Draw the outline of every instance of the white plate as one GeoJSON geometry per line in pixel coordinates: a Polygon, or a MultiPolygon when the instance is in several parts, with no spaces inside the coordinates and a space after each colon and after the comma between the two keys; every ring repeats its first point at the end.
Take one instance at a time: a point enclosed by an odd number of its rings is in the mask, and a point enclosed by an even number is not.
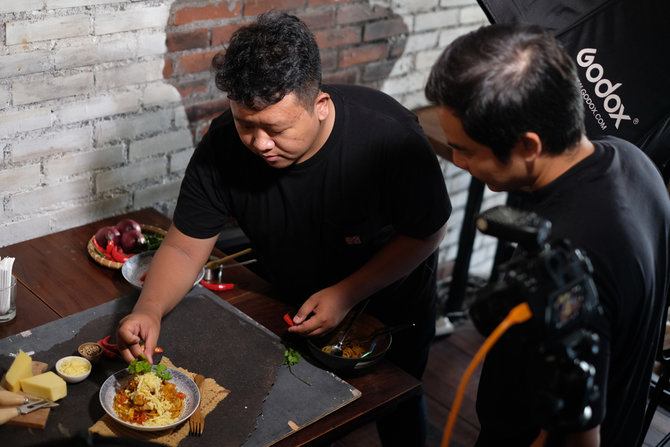
{"type": "Polygon", "coordinates": [[[177,421],[167,425],[159,426],[144,426],[130,423],[121,420],[116,413],[113,407],[113,402],[115,394],[134,376],[126,369],[117,372],[108,378],[103,384],[100,390],[99,395],[100,403],[109,416],[119,423],[130,428],[141,431],[158,431],[167,429],[180,424],[190,417],[199,405],[200,399],[200,394],[198,388],[192,379],[185,374],[177,370],[171,368],[167,368],[172,377],[168,382],[173,382],[176,386],[178,391],[186,394],[184,401],[184,407],[177,421]]]}
{"type": "MultiPolygon", "coordinates": [[[[122,265],[121,270],[123,276],[129,283],[138,288],[141,289],[143,285],[143,280],[140,279],[148,270],[156,250],[150,250],[132,256],[122,265]]],[[[204,276],[205,272],[204,267],[202,268],[193,286],[197,285],[204,276]]]]}

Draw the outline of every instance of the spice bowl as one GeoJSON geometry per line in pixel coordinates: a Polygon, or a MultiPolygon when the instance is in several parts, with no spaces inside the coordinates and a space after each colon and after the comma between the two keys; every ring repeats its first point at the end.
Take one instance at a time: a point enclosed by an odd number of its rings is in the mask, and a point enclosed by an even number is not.
{"type": "Polygon", "coordinates": [[[82,344],[78,347],[78,351],[79,355],[88,360],[89,362],[94,363],[98,362],[102,355],[103,351],[102,347],[98,343],[92,342],[87,342],[82,344]]]}
{"type": "Polygon", "coordinates": [[[70,383],[77,383],[83,381],[89,376],[92,369],[91,362],[85,358],[80,356],[66,356],[57,361],[55,369],[57,374],[67,382],[70,383]]]}

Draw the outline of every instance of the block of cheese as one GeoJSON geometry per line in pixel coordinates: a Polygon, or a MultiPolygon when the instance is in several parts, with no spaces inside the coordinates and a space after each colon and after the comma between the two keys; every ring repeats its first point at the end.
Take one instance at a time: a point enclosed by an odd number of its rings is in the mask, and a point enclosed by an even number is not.
{"type": "Polygon", "coordinates": [[[20,350],[5,376],[6,385],[9,391],[16,392],[20,390],[20,380],[27,378],[32,377],[32,361],[31,357],[21,350],[20,350]]]}
{"type": "Polygon", "coordinates": [[[23,379],[20,382],[21,388],[24,392],[35,396],[53,401],[63,398],[67,395],[67,387],[66,382],[52,371],[49,371],[42,374],[23,379]]]}

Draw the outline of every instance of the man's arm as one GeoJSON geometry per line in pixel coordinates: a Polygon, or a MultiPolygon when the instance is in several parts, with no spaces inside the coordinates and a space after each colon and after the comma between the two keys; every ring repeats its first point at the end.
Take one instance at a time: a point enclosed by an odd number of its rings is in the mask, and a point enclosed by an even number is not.
{"type": "Polygon", "coordinates": [[[162,317],[175,307],[192,287],[195,279],[211,253],[217,238],[200,239],[190,238],[172,225],[152,261],[144,283],[142,291],[132,313],[121,320],[117,334],[117,340],[121,354],[128,363],[143,353],[151,363],[153,351],[157,343],[162,317]],[[139,344],[142,339],[145,345],[143,350],[139,344]]]}
{"type": "Polygon", "coordinates": [[[303,304],[294,317],[295,326],[290,327],[288,331],[302,335],[315,336],[326,332],[335,327],[357,303],[379,291],[409,273],[437,249],[446,232],[446,222],[440,229],[425,238],[419,239],[401,235],[396,236],[372,258],[358,270],[334,285],[318,292],[313,295],[303,304]],[[309,314],[314,314],[308,319],[309,314]]]}

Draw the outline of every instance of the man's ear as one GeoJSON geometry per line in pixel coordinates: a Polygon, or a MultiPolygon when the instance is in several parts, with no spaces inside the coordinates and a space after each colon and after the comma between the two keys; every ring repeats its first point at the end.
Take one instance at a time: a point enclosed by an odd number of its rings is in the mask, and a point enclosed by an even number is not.
{"type": "Polygon", "coordinates": [[[513,149],[515,151],[527,162],[531,162],[541,155],[542,151],[542,143],[538,134],[534,132],[524,132],[519,138],[513,149]]]}
{"type": "Polygon", "coordinates": [[[329,106],[329,102],[331,101],[330,97],[327,93],[323,92],[319,92],[319,93],[316,99],[314,109],[317,116],[320,121],[324,121],[328,116],[330,112],[329,106]]]}

